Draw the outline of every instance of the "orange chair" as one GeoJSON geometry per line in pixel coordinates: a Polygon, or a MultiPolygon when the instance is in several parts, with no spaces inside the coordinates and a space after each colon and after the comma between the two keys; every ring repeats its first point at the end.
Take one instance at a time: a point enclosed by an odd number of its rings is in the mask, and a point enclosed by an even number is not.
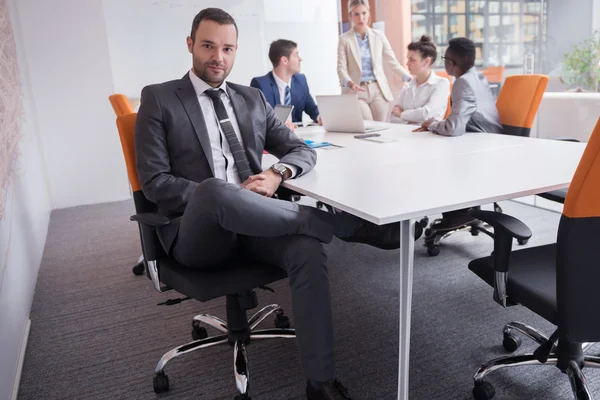
{"type": "Polygon", "coordinates": [[[161,393],[169,390],[169,378],[164,372],[166,364],[178,357],[188,353],[217,345],[230,345],[234,348],[233,356],[234,372],[237,389],[240,394],[235,398],[248,399],[249,375],[246,347],[260,339],[296,339],[295,330],[290,328],[289,318],[285,316],[281,307],[276,304],[267,305],[250,317],[247,311],[258,306],[255,290],[287,277],[285,270],[278,267],[240,258],[236,258],[229,263],[201,269],[188,268],[181,265],[174,259],[164,252],[156,233],[156,228],[170,224],[169,218],[155,212],[157,206],[147,199],[142,192],[136,166],[134,142],[134,136],[137,113],[128,113],[117,117],[117,125],[132,191],[136,214],[129,219],[138,222],[142,248],[148,275],[157,291],[162,292],[173,290],[187,297],[176,301],[192,299],[202,302],[225,297],[227,320],[206,314],[199,314],[193,318],[192,341],[168,351],[157,364],[153,384],[155,393],[161,393]],[[264,319],[275,314],[275,329],[256,329],[264,319]],[[209,337],[204,324],[219,330],[219,335],[209,337]]]}
{"type": "MultiPolygon", "coordinates": [[[[532,125],[548,81],[548,77],[544,75],[518,75],[507,78],[501,90],[496,103],[505,134],[521,136],[529,136],[532,125]]],[[[481,232],[493,236],[490,232],[477,223],[464,226],[452,231],[437,231],[430,229],[425,230],[425,243],[429,255],[436,256],[440,253],[439,244],[443,240],[458,231],[469,230],[474,236],[481,232]]],[[[494,211],[502,212],[501,206],[494,202],[494,211]]],[[[429,218],[424,218],[420,221],[422,226],[427,224],[429,218]]],[[[522,240],[519,244],[525,244],[527,240],[522,240]]]]}
{"type": "Polygon", "coordinates": [[[506,79],[497,99],[496,103],[505,134],[521,136],[529,136],[531,128],[547,85],[549,78],[545,75],[514,75],[506,79]]]}
{"type": "Polygon", "coordinates": [[[443,70],[438,70],[440,71],[435,71],[435,72],[438,76],[443,77],[447,79],[451,82],[452,82],[452,78],[447,72],[443,70]]]}
{"type": "Polygon", "coordinates": [[[114,94],[109,96],[109,100],[112,106],[114,111],[117,116],[128,114],[134,112],[133,108],[130,102],[126,96],[122,94],[114,94]]]}
{"type": "Polygon", "coordinates": [[[505,67],[501,66],[491,66],[482,71],[483,74],[486,78],[489,83],[501,83],[503,80],[504,75],[505,67]]]}
{"type": "MultiPolygon", "coordinates": [[[[494,398],[495,390],[492,384],[484,379],[490,373],[502,368],[528,366],[554,365],[570,379],[573,396],[560,395],[561,398],[592,399],[582,368],[600,368],[600,357],[585,354],[593,343],[600,341],[600,321],[596,312],[600,306],[600,296],[595,294],[600,280],[598,236],[600,229],[600,135],[600,123],[599,119],[573,177],[558,228],[557,242],[516,251],[512,251],[513,238],[521,240],[532,235],[531,230],[516,218],[487,211],[474,211],[473,216],[492,225],[495,231],[493,255],[469,262],[469,269],[493,288],[493,300],[503,307],[519,305],[527,308],[556,327],[555,332],[549,337],[521,322],[511,322],[505,325],[503,331],[503,346],[509,353],[519,349],[521,342],[520,335],[534,340],[538,347],[533,353],[504,356],[483,364],[474,376],[473,397],[479,400],[488,400],[494,398]]],[[[532,374],[531,378],[541,382],[547,379],[532,374]]],[[[557,385],[554,379],[548,385],[557,385]]],[[[527,385],[531,383],[522,382],[518,385],[527,385]]]]}

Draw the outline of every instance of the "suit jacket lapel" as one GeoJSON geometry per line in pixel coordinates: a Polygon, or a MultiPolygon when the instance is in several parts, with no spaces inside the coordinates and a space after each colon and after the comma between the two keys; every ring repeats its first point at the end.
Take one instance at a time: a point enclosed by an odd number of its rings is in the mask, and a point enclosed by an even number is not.
{"type": "Polygon", "coordinates": [[[273,75],[273,72],[269,72],[269,79],[271,90],[271,98],[273,106],[274,109],[275,105],[281,104],[280,94],[279,92],[279,88],[275,79],[273,75]]]}
{"type": "Polygon", "coordinates": [[[294,74],[291,79],[291,101],[292,105],[295,104],[299,104],[300,102],[300,96],[304,89],[300,87],[299,79],[294,74]]]}
{"type": "Polygon", "coordinates": [[[234,110],[248,159],[251,167],[253,171],[260,171],[261,167],[258,162],[255,136],[251,116],[244,98],[228,84],[227,85],[231,103],[234,110]]]}
{"type": "Polygon", "coordinates": [[[200,143],[206,158],[210,166],[213,176],[215,176],[214,169],[214,163],[212,155],[211,145],[202,111],[195,91],[188,74],[186,74],[181,80],[176,92],[184,107],[200,143]]]}
{"type": "Polygon", "coordinates": [[[351,51],[360,70],[362,75],[362,63],[359,46],[355,31],[353,30],[350,31],[350,36],[349,40],[350,46],[351,51]]]}
{"type": "Polygon", "coordinates": [[[379,65],[376,65],[377,61],[381,58],[379,57],[373,56],[377,54],[382,54],[382,50],[379,47],[380,43],[378,39],[372,30],[369,28],[367,33],[369,42],[369,46],[371,55],[372,68],[375,73],[377,66],[379,65]]]}

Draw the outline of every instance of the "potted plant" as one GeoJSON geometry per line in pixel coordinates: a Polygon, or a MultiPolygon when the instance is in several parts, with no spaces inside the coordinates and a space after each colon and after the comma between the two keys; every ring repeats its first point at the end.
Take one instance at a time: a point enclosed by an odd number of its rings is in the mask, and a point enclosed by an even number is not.
{"type": "Polygon", "coordinates": [[[562,70],[561,82],[566,85],[568,89],[578,91],[587,91],[600,92],[600,32],[596,31],[591,37],[578,44],[573,47],[572,51],[565,53],[562,70]]]}

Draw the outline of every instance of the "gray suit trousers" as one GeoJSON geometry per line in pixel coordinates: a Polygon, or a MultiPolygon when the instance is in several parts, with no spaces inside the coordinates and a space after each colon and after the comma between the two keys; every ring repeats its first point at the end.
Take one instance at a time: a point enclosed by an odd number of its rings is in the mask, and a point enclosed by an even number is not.
{"type": "Polygon", "coordinates": [[[222,180],[212,178],[201,182],[192,195],[182,216],[178,234],[173,247],[173,255],[177,261],[188,267],[200,268],[225,262],[239,256],[278,266],[287,271],[293,304],[293,317],[302,364],[306,378],[324,383],[334,376],[333,338],[332,315],[326,256],[322,243],[331,242],[333,235],[333,221],[331,215],[314,208],[265,197],[222,180]]]}

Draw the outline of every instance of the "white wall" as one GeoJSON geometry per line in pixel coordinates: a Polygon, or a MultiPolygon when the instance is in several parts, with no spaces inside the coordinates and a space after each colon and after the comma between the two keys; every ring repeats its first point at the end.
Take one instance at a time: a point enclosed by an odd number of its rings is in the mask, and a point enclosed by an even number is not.
{"type": "Polygon", "coordinates": [[[101,0],[56,0],[52,1],[30,0],[19,0],[17,4],[20,25],[22,30],[23,54],[29,68],[32,92],[35,101],[44,156],[47,162],[47,171],[54,208],[126,199],[130,196],[124,164],[115,124],[115,118],[107,98],[114,90],[101,0]]]}
{"type": "Polygon", "coordinates": [[[0,321],[0,399],[11,399],[23,342],[39,268],[46,238],[51,202],[46,178],[44,161],[35,121],[35,109],[30,90],[26,65],[19,43],[21,39],[18,23],[13,5],[18,0],[11,0],[11,21],[15,32],[24,92],[24,115],[25,121],[22,126],[23,136],[19,147],[20,153],[17,165],[18,171],[9,188],[4,219],[0,220],[0,321]]]}
{"type": "Polygon", "coordinates": [[[336,1],[306,0],[211,0],[133,0],[126,2],[119,0],[104,0],[104,14],[111,58],[115,90],[130,97],[139,97],[141,90],[145,85],[180,78],[191,68],[191,58],[184,39],[189,35],[193,18],[204,7],[220,7],[229,12],[236,20],[240,34],[236,63],[229,78],[232,82],[248,85],[253,77],[263,75],[273,68],[267,56],[269,45],[273,40],[284,38],[298,42],[300,54],[303,59],[302,72],[306,74],[312,94],[336,94],[340,92],[336,69],[338,33],[338,13],[336,1]]]}

